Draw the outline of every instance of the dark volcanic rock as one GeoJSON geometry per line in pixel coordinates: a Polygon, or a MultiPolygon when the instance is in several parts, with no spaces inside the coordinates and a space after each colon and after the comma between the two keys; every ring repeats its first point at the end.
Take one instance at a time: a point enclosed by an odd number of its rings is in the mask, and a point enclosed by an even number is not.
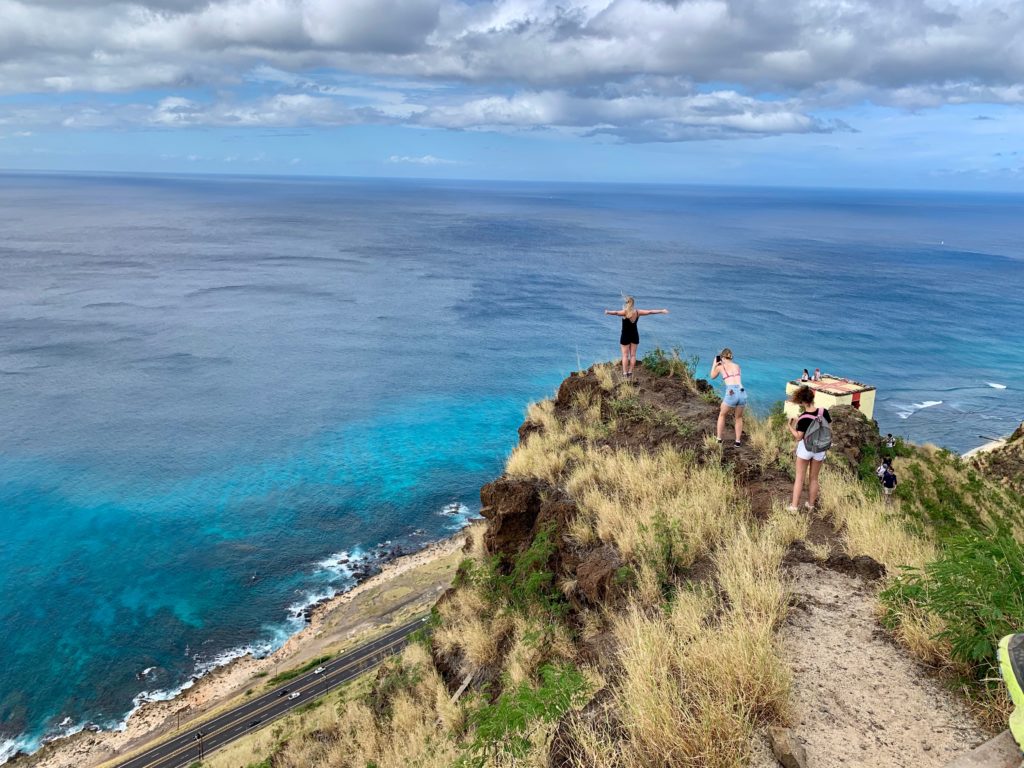
{"type": "Polygon", "coordinates": [[[868,419],[858,410],[850,406],[844,405],[829,409],[832,420],[833,444],[831,450],[832,455],[845,458],[851,469],[856,471],[864,454],[864,447],[870,445],[878,445],[880,438],[877,422],[868,419]]]}
{"type": "Polygon", "coordinates": [[[853,576],[858,576],[867,580],[877,580],[883,578],[887,572],[885,566],[867,555],[859,555],[852,558],[844,553],[831,555],[823,564],[829,568],[853,576]]]}
{"type": "Polygon", "coordinates": [[[503,477],[481,487],[481,514],[488,522],[484,542],[487,553],[511,556],[524,550],[532,540],[532,533],[542,504],[537,482],[503,477]]]}
{"type": "Polygon", "coordinates": [[[572,407],[579,393],[585,393],[589,394],[602,391],[594,373],[591,371],[575,372],[562,382],[555,397],[555,407],[559,410],[564,410],[572,407]]]}
{"type": "Polygon", "coordinates": [[[577,589],[591,604],[596,605],[601,603],[606,597],[613,586],[617,571],[623,566],[623,562],[617,550],[608,544],[590,552],[576,568],[577,589]]]}
{"type": "Polygon", "coordinates": [[[1020,493],[1024,493],[1024,423],[1023,422],[1010,437],[1005,444],[991,451],[976,455],[973,459],[973,463],[979,470],[1004,486],[1008,486],[1020,493]]]}
{"type": "Polygon", "coordinates": [[[784,768],[806,768],[807,760],[804,748],[790,728],[771,726],[768,731],[768,737],[773,753],[780,765],[784,768]]]}

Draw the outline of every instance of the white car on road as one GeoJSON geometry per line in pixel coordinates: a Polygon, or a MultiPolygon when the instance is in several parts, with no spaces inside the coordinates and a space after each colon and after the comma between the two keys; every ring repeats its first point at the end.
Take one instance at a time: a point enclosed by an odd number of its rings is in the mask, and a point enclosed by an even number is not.
{"type": "Polygon", "coordinates": [[[292,692],[288,697],[289,700],[293,700],[299,697],[300,696],[300,692],[292,692]]]}

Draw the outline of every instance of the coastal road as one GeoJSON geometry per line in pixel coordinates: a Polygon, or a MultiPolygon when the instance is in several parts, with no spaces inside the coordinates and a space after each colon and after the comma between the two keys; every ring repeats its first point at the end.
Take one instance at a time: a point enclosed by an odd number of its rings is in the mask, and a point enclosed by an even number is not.
{"type": "Polygon", "coordinates": [[[293,679],[229,711],[189,729],[150,749],[115,765],[119,768],[185,768],[200,760],[200,744],[204,756],[225,745],[312,701],[329,690],[360,675],[399,651],[407,644],[409,635],[424,626],[427,618],[422,617],[393,630],[379,638],[337,658],[323,664],[324,672],[316,675],[311,671],[293,679]],[[294,698],[289,697],[296,693],[300,694],[294,698]]]}

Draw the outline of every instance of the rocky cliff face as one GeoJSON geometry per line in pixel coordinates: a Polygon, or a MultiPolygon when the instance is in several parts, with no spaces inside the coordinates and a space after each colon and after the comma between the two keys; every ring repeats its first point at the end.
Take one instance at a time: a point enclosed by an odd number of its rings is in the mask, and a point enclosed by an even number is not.
{"type": "Polygon", "coordinates": [[[980,470],[1004,486],[1012,489],[1019,493],[1024,494],[1024,423],[1022,423],[1011,436],[1005,444],[992,451],[980,454],[974,457],[973,463],[980,470]]]}
{"type": "MultiPolygon", "coordinates": [[[[713,444],[720,402],[705,380],[686,381],[677,377],[657,376],[639,368],[633,388],[610,391],[593,369],[571,375],[561,383],[553,402],[553,416],[560,424],[579,417],[585,404],[600,403],[600,419],[608,428],[591,443],[610,452],[623,449],[636,453],[654,453],[666,446],[693,455],[699,464],[724,464],[736,479],[755,519],[766,520],[774,507],[785,504],[791,490],[792,476],[778,465],[765,462],[746,437],[742,446],[735,449],[728,440],[724,449],[713,444]]],[[[569,528],[577,513],[577,502],[562,488],[540,479],[504,475],[481,488],[482,516],[487,520],[482,542],[486,555],[495,558],[499,572],[508,573],[541,532],[547,530],[554,545],[546,563],[555,584],[572,584],[566,595],[570,619],[584,611],[611,607],[630,586],[627,560],[613,543],[598,541],[582,543],[573,539],[569,528]]],[[[878,426],[850,406],[833,409],[834,439],[833,454],[855,471],[867,445],[879,444],[878,426]]],[[[867,557],[854,563],[837,549],[826,565],[837,570],[878,579],[885,569],[867,557]]],[[[464,681],[462,660],[435,647],[433,658],[453,691],[464,681]]],[[[820,547],[837,540],[840,534],[824,520],[814,524],[810,541],[820,547]]],[[[694,582],[710,579],[711,561],[700,559],[685,571],[685,579],[694,582]]],[[[545,424],[528,418],[519,429],[520,444],[545,431],[545,424]]],[[[600,638],[583,651],[590,657],[609,651],[600,638]]],[[[494,687],[499,671],[477,673],[475,681],[487,680],[494,687]]],[[[794,562],[810,557],[801,544],[790,555],[794,562]]],[[[727,428],[732,435],[731,416],[727,428]]],[[[452,599],[457,588],[444,599],[452,599]]]]}

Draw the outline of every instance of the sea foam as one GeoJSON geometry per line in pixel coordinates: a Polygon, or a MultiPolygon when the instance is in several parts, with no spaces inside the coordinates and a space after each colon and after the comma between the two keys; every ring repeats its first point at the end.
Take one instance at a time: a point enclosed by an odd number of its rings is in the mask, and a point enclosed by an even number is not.
{"type": "Polygon", "coordinates": [[[944,402],[940,400],[941,401],[924,401],[919,403],[915,403],[905,406],[897,406],[897,415],[902,419],[907,419],[916,412],[924,409],[940,405],[944,402]]]}

